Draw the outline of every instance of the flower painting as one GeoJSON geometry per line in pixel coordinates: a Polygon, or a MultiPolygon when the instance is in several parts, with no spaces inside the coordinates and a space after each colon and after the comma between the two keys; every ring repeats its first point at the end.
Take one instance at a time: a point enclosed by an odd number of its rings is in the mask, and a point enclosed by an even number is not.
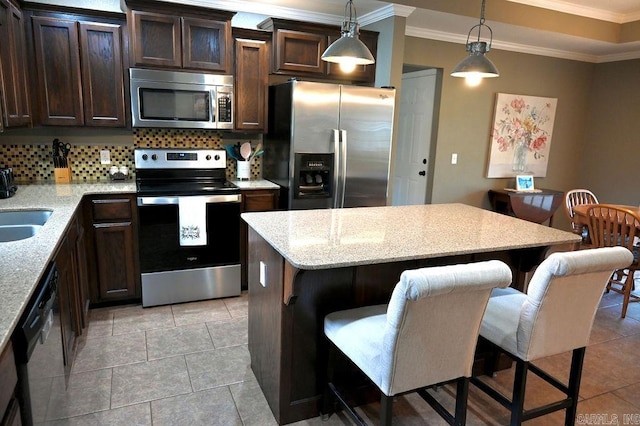
{"type": "Polygon", "coordinates": [[[512,177],[516,175],[529,174],[535,177],[545,177],[546,173],[557,102],[557,98],[549,98],[498,93],[494,118],[490,141],[490,156],[487,177],[492,178],[512,177]]]}

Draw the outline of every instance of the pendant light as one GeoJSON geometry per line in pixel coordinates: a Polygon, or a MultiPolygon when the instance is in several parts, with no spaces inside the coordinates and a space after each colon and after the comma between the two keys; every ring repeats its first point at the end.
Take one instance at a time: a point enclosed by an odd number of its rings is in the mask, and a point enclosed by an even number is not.
{"type": "Polygon", "coordinates": [[[471,28],[468,34],[466,46],[466,51],[469,52],[469,56],[459,63],[451,72],[451,76],[456,77],[465,77],[468,85],[478,85],[483,78],[499,77],[499,73],[495,65],[484,55],[491,50],[492,38],[492,31],[490,27],[484,23],[485,21],[484,15],[485,11],[485,0],[482,0],[480,23],[471,28]],[[480,39],[482,27],[488,29],[490,35],[490,39],[488,44],[480,39]],[[469,42],[472,31],[477,28],[477,41],[469,42]]]}
{"type": "Polygon", "coordinates": [[[355,7],[352,0],[349,0],[345,6],[345,11],[344,18],[341,29],[341,37],[329,46],[322,55],[321,59],[328,62],[338,63],[342,71],[347,73],[353,71],[357,65],[364,65],[373,64],[375,60],[372,54],[363,42],[359,40],[359,27],[355,7]]]}

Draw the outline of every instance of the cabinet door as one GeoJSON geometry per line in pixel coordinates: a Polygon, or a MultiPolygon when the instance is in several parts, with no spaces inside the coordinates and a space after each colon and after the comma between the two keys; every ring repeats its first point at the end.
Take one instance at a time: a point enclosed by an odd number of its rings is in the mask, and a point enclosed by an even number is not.
{"type": "Polygon", "coordinates": [[[78,296],[78,312],[80,327],[84,330],[88,325],[88,310],[90,302],[89,283],[87,264],[87,259],[85,237],[84,229],[82,224],[78,224],[78,234],[75,240],[74,254],[76,263],[76,273],[78,296]]]}
{"type": "Polygon", "coordinates": [[[80,22],[80,43],[82,63],[82,80],[85,126],[125,127],[125,102],[123,78],[123,69],[121,49],[122,30],[120,25],[84,22],[80,22]]]}
{"type": "Polygon", "coordinates": [[[327,48],[327,35],[314,33],[281,29],[277,29],[275,36],[275,55],[274,72],[300,72],[311,74],[324,75],[325,71],[325,63],[321,60],[321,56],[327,48]]]}
{"type": "Polygon", "coordinates": [[[94,224],[95,246],[97,257],[99,296],[102,301],[114,299],[131,298],[136,297],[136,284],[133,249],[134,245],[134,237],[133,226],[131,222],[124,222],[120,223],[108,223],[94,224]]]}
{"type": "Polygon", "coordinates": [[[230,53],[226,46],[227,40],[231,40],[229,21],[217,21],[185,17],[182,20],[182,64],[184,68],[225,72],[230,71],[230,53]]]}
{"type": "Polygon", "coordinates": [[[24,22],[22,12],[7,0],[0,0],[0,41],[0,73],[2,101],[3,122],[6,127],[29,125],[31,122],[27,76],[24,22]]]}
{"type": "Polygon", "coordinates": [[[51,125],[80,126],[84,124],[84,117],[82,103],[82,89],[80,79],[80,64],[77,22],[46,17],[33,17],[33,26],[36,66],[38,77],[38,87],[40,103],[40,119],[42,124],[51,125]]]}
{"type": "Polygon", "coordinates": [[[235,115],[236,121],[236,129],[241,130],[262,131],[266,130],[267,115],[268,65],[268,47],[265,41],[238,39],[235,43],[236,65],[236,111],[235,115]]]}
{"type": "Polygon", "coordinates": [[[75,300],[77,300],[76,296],[75,263],[70,245],[68,236],[65,236],[61,243],[55,258],[55,262],[58,270],[58,294],[63,343],[64,355],[65,374],[68,378],[75,357],[76,345],[76,337],[81,333],[78,325],[76,313],[77,313],[75,300]]]}
{"type": "Polygon", "coordinates": [[[168,15],[130,10],[132,26],[131,30],[132,34],[133,56],[135,65],[142,65],[178,68],[182,66],[180,49],[181,45],[181,24],[180,17],[168,15]]]}

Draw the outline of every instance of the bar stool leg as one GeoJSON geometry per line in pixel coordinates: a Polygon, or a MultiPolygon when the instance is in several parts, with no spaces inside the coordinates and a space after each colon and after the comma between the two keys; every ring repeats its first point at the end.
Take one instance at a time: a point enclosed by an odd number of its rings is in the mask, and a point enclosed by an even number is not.
{"type": "Polygon", "coordinates": [[[567,408],[565,416],[565,425],[574,424],[577,413],[577,409],[581,379],[581,377],[586,349],[585,347],[584,347],[573,350],[570,376],[568,386],[568,395],[572,400],[572,404],[567,408]]]}
{"type": "Polygon", "coordinates": [[[525,361],[517,360],[514,381],[511,410],[511,419],[510,426],[521,426],[523,419],[524,404],[526,385],[527,375],[529,367],[529,363],[525,361]]]}
{"type": "Polygon", "coordinates": [[[392,410],[393,398],[392,396],[388,396],[381,392],[381,399],[380,418],[382,426],[392,426],[392,410]]]}

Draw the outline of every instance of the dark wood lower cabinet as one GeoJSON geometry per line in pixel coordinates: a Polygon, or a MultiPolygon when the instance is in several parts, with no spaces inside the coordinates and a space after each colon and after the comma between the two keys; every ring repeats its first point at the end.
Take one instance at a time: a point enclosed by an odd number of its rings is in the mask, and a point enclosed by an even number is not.
{"type": "Polygon", "coordinates": [[[12,342],[11,344],[10,340],[0,356],[0,426],[17,426],[21,425],[20,406],[15,394],[16,387],[18,380],[12,342]]]}
{"type": "MultiPolygon", "coordinates": [[[[251,212],[268,211],[277,209],[279,201],[279,189],[247,190],[242,191],[242,212],[251,212]]],[[[248,286],[247,279],[247,224],[241,220],[241,231],[240,229],[241,241],[240,247],[241,253],[241,286],[242,290],[247,290],[248,286]]]]}
{"type": "Polygon", "coordinates": [[[133,261],[133,227],[131,221],[122,223],[107,223],[93,224],[95,239],[95,245],[97,264],[99,297],[101,301],[113,299],[132,298],[136,296],[136,280],[133,261]]]}
{"type": "Polygon", "coordinates": [[[138,262],[137,211],[135,204],[135,194],[111,194],[109,195],[95,195],[85,198],[84,203],[85,220],[87,221],[86,235],[87,257],[87,270],[89,293],[91,304],[96,305],[112,302],[133,301],[139,300],[141,296],[139,267],[138,262]]]}
{"type": "Polygon", "coordinates": [[[77,337],[81,336],[82,330],[81,323],[79,319],[78,297],[77,268],[75,256],[75,248],[73,244],[76,234],[72,228],[70,229],[60,242],[58,250],[55,256],[55,262],[58,272],[58,298],[60,313],[60,320],[62,332],[65,376],[69,376],[75,356],[77,344],[77,337]]]}

